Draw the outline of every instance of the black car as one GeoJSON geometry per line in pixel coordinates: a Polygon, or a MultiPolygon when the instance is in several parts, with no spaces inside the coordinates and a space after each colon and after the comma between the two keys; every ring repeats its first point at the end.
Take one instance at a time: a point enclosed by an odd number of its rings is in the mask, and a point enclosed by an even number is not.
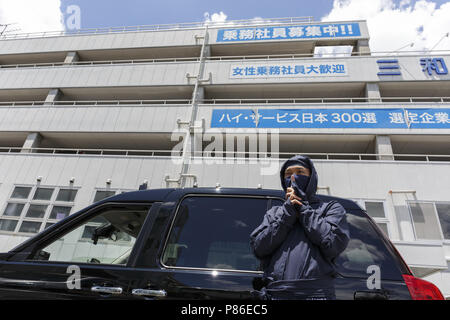
{"type": "MultiPolygon", "coordinates": [[[[253,254],[249,244],[249,235],[261,222],[264,214],[270,207],[283,204],[285,194],[279,190],[224,188],[187,188],[146,190],[125,193],[102,200],[74,214],[45,230],[7,253],[0,253],[0,299],[252,299],[251,291],[260,289],[262,274],[260,262],[253,254]]],[[[325,201],[338,200],[346,210],[351,239],[346,249],[335,261],[339,275],[336,281],[336,299],[442,299],[439,290],[431,283],[415,278],[393,245],[367,214],[354,201],[322,195],[318,195],[325,201]]]]}

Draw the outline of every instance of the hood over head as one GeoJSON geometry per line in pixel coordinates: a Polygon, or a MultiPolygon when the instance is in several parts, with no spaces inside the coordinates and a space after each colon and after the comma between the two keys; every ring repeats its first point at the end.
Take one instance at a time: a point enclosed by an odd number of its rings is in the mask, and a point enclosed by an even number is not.
{"type": "Polygon", "coordinates": [[[312,161],[308,156],[296,155],[291,158],[284,163],[281,168],[280,172],[281,186],[286,193],[287,186],[285,184],[284,174],[286,169],[290,166],[296,165],[300,165],[310,169],[311,175],[308,184],[306,188],[306,194],[309,200],[310,199],[314,198],[317,191],[318,176],[312,161]]]}

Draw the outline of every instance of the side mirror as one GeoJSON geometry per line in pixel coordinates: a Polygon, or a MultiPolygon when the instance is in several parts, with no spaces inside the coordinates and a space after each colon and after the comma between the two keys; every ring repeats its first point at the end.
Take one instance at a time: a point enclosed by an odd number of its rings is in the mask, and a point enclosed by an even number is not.
{"type": "Polygon", "coordinates": [[[112,224],[108,223],[109,224],[103,225],[95,229],[93,234],[91,238],[93,240],[93,244],[96,245],[98,241],[99,238],[110,238],[114,237],[112,236],[116,230],[116,229],[112,224]]]}
{"type": "Polygon", "coordinates": [[[41,260],[48,261],[50,257],[50,253],[47,252],[42,250],[39,250],[37,257],[37,260],[41,260]]]}

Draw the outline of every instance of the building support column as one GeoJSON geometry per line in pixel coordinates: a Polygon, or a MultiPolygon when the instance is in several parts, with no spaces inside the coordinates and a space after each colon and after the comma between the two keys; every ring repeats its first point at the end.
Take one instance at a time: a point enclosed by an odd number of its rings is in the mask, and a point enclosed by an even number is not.
{"type": "Polygon", "coordinates": [[[365,91],[368,103],[369,102],[381,102],[381,96],[378,83],[366,83],[365,91]]]}
{"type": "Polygon", "coordinates": [[[71,64],[75,62],[79,61],[79,57],[77,52],[75,51],[71,51],[73,52],[68,52],[65,59],[63,64],[71,64]]]}
{"type": "Polygon", "coordinates": [[[48,94],[44,102],[44,105],[50,105],[54,102],[57,101],[61,94],[61,91],[58,89],[51,89],[48,94]]]}
{"type": "Polygon", "coordinates": [[[352,55],[358,56],[361,55],[371,55],[371,53],[369,45],[369,40],[359,40],[358,39],[357,44],[353,49],[353,51],[352,55]]]}
{"type": "Polygon", "coordinates": [[[390,136],[386,135],[376,135],[375,140],[375,152],[377,155],[377,160],[394,160],[393,151],[390,136]]]}
{"type": "Polygon", "coordinates": [[[37,152],[30,149],[34,148],[39,148],[40,143],[42,139],[42,137],[39,133],[33,132],[35,133],[29,133],[22,147],[22,148],[21,152],[26,153],[32,153],[37,152]]]}

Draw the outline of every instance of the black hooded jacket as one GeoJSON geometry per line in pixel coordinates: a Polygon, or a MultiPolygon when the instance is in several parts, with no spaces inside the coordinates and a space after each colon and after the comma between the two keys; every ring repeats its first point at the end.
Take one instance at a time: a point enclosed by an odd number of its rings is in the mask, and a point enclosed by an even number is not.
{"type": "Polygon", "coordinates": [[[286,188],[284,178],[284,173],[287,167],[294,164],[297,159],[309,163],[311,174],[305,193],[299,195],[302,199],[302,206],[292,204],[288,198],[283,205],[274,207],[267,211],[261,224],[251,233],[250,243],[256,257],[262,260],[265,276],[269,279],[276,280],[321,279],[335,276],[335,270],[333,261],[347,246],[349,239],[349,232],[344,208],[336,201],[325,203],[316,196],[318,177],[312,161],[307,156],[295,156],[284,163],[280,171],[281,185],[286,193],[286,188]]]}

